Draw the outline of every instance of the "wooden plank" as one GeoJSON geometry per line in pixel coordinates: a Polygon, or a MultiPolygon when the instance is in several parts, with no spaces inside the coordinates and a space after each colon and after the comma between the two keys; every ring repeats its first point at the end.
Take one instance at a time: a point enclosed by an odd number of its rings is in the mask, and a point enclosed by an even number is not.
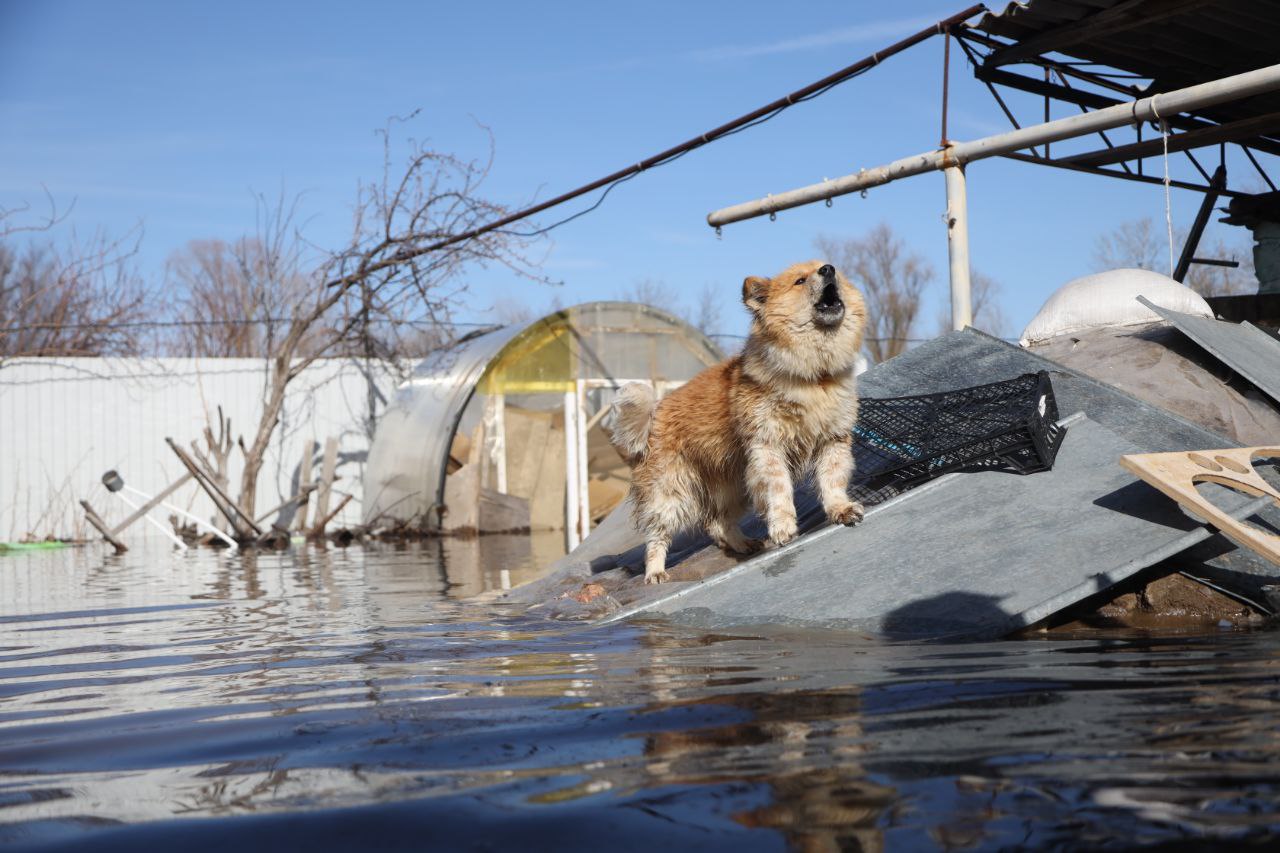
{"type": "Polygon", "coordinates": [[[493,489],[481,488],[478,497],[478,532],[485,533],[525,532],[530,529],[530,502],[523,498],[499,492],[493,489]]]}
{"type": "Polygon", "coordinates": [[[479,529],[480,464],[468,463],[454,473],[446,477],[444,498],[445,510],[441,524],[442,531],[446,533],[461,534],[476,533],[479,529]]]}
{"type": "Polygon", "coordinates": [[[115,536],[111,530],[86,500],[80,500],[80,504],[84,510],[89,523],[98,530],[105,540],[113,546],[117,553],[124,553],[128,551],[127,546],[115,536]]]}
{"type": "Polygon", "coordinates": [[[313,462],[316,450],[316,443],[314,439],[310,439],[304,444],[302,457],[299,467],[299,491],[302,496],[295,519],[294,529],[303,533],[308,527],[307,523],[310,505],[310,497],[312,490],[313,462]]]}
{"type": "Polygon", "coordinates": [[[565,522],[566,482],[566,442],[562,424],[557,426],[553,418],[543,453],[538,460],[538,468],[531,498],[531,528],[537,530],[563,530],[565,522]]]}
{"type": "Polygon", "coordinates": [[[552,429],[552,414],[547,412],[537,412],[508,408],[507,415],[507,437],[508,493],[531,500],[533,499],[539,473],[552,429]]]}
{"type": "Polygon", "coordinates": [[[205,490],[218,508],[232,525],[238,537],[247,538],[245,527],[256,537],[262,536],[262,530],[249,515],[230,498],[205,470],[198,465],[172,438],[166,437],[166,441],[183,464],[205,490]]]}
{"type": "Polygon", "coordinates": [[[308,537],[313,539],[323,537],[327,524],[342,511],[351,500],[353,496],[350,494],[346,494],[333,510],[323,515],[318,514],[318,520],[308,533],[308,537]]]}
{"type": "Polygon", "coordinates": [[[1280,537],[1237,520],[1210,501],[1194,485],[1198,482],[1210,482],[1255,496],[1270,496],[1280,507],[1280,493],[1256,473],[1251,464],[1253,457],[1280,456],[1280,447],[1256,447],[1125,455],[1120,458],[1121,466],[1177,502],[1186,509],[1216,528],[1229,538],[1280,566],[1280,537]]]}
{"type": "Polygon", "coordinates": [[[534,420],[527,411],[510,406],[505,414],[504,459],[507,475],[507,487],[504,491],[508,494],[516,495],[527,499],[529,495],[528,489],[532,484],[532,480],[523,480],[522,475],[522,464],[527,457],[529,440],[534,426],[534,420]]]}
{"type": "Polygon", "coordinates": [[[459,432],[454,435],[449,452],[447,463],[447,473],[452,474],[468,461],[471,443],[469,436],[459,432]]]}
{"type": "Polygon", "coordinates": [[[329,514],[329,507],[336,470],[338,447],[337,439],[333,437],[326,438],[321,473],[317,494],[316,518],[322,518],[329,514]]]}
{"type": "Polygon", "coordinates": [[[630,488],[630,469],[624,465],[605,471],[592,471],[588,487],[591,517],[594,523],[604,518],[626,498],[630,488]]]}
{"type": "Polygon", "coordinates": [[[193,479],[193,475],[189,472],[149,500],[118,524],[111,531],[112,535],[118,535],[161,503],[167,497],[175,491],[193,479]]]}

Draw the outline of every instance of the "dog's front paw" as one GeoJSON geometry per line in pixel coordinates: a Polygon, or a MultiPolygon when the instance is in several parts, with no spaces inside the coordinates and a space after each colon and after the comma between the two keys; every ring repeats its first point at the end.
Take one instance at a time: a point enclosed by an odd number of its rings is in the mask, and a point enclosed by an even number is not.
{"type": "Polygon", "coordinates": [[[827,510],[828,519],[834,524],[847,525],[853,525],[862,521],[864,517],[864,508],[861,503],[849,501],[832,507],[827,510]]]}
{"type": "Polygon", "coordinates": [[[646,585],[651,584],[657,584],[669,581],[670,579],[669,575],[665,569],[661,569],[654,572],[646,571],[644,582],[646,585]]]}
{"type": "Polygon", "coordinates": [[[769,541],[775,546],[782,546],[794,540],[798,534],[798,529],[796,521],[793,517],[779,520],[770,526],[769,535],[769,541]]]}

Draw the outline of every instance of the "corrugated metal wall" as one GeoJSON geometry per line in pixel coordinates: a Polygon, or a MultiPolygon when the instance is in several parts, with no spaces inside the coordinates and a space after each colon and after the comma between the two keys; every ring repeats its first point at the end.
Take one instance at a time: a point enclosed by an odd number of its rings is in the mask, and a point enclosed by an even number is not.
{"type": "MultiPolygon", "coordinates": [[[[185,472],[164,440],[167,435],[185,447],[200,439],[206,424],[215,424],[218,405],[231,420],[233,434],[250,442],[260,416],[266,373],[261,359],[175,359],[23,358],[0,362],[0,542],[44,537],[77,538],[90,536],[77,500],[87,498],[111,525],[130,512],[126,505],[102,486],[100,476],[109,469],[118,469],[127,484],[153,495],[185,472]]],[[[360,489],[369,441],[366,423],[371,380],[384,400],[395,383],[385,369],[368,370],[356,359],[328,359],[313,364],[291,385],[281,425],[277,429],[258,484],[257,505],[259,513],[294,495],[305,442],[317,441],[313,480],[319,477],[320,457],[326,437],[339,439],[338,491],[356,495],[334,523],[357,524],[360,518],[360,489]]],[[[170,501],[209,520],[214,506],[190,483],[170,501]]],[[[237,494],[243,456],[236,447],[229,465],[233,495],[237,494]]],[[[124,539],[160,535],[141,521],[126,532],[124,539]]]]}

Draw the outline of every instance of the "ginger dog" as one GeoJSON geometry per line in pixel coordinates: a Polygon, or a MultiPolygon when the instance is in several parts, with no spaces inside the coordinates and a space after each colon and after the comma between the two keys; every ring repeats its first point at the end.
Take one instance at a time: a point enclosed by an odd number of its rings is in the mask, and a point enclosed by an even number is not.
{"type": "Polygon", "coordinates": [[[706,370],[657,404],[649,386],[636,382],[623,387],[612,407],[611,443],[634,470],[631,489],[637,526],[646,535],[645,584],[668,581],[665,563],[670,544],[676,533],[700,524],[724,550],[749,555],[764,545],[745,536],[738,524],[749,502],[766,522],[770,542],[782,546],[798,535],[792,484],[813,472],[826,515],[835,524],[855,524],[863,518],[863,507],[849,498],[848,487],[853,468],[851,433],[858,412],[854,369],[865,326],[865,305],[859,292],[829,264],[815,261],[793,265],[772,279],[749,277],[744,282],[742,300],[752,315],[751,331],[742,353],[706,370]]]}

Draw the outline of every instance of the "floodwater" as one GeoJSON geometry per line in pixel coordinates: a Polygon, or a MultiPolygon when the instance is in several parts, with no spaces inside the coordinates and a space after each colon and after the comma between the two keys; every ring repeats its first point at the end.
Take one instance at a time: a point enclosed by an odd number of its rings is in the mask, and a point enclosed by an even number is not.
{"type": "Polygon", "coordinates": [[[711,635],[654,623],[598,627],[553,623],[459,597],[532,576],[537,556],[496,539],[485,545],[431,543],[247,555],[135,551],[116,559],[95,548],[0,556],[0,844],[19,849],[133,850],[520,849],[863,849],[1129,848],[1140,845],[1268,843],[1280,824],[1280,633],[1263,631],[1153,637],[1119,635],[972,644],[888,644],[849,634],[748,631],[711,635]]]}

